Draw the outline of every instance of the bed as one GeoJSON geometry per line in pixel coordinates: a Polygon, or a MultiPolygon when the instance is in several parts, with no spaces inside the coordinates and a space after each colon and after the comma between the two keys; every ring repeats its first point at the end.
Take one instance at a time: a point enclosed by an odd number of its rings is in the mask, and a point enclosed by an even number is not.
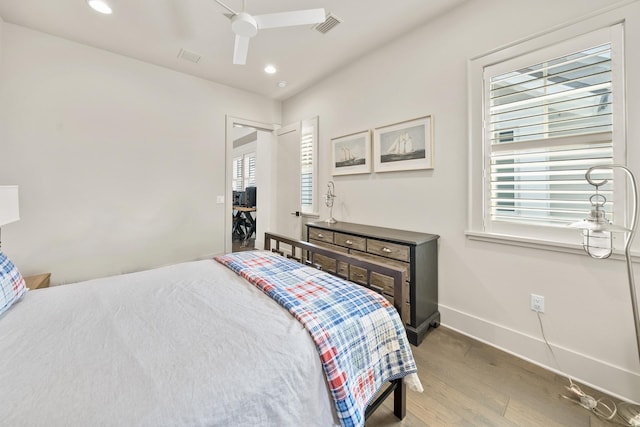
{"type": "MultiPolygon", "coordinates": [[[[264,251],[241,252],[209,260],[196,261],[135,273],[28,292],[0,316],[0,419],[4,425],[37,426],[199,426],[211,425],[238,426],[303,426],[362,425],[367,416],[387,397],[394,393],[394,411],[401,419],[405,412],[405,384],[420,391],[421,387],[400,319],[401,332],[376,350],[380,352],[375,370],[369,367],[368,373],[381,369],[377,382],[336,385],[327,368],[338,359],[326,357],[312,332],[296,319],[308,312],[285,308],[282,294],[274,299],[266,294],[284,277],[302,278],[303,287],[297,287],[294,302],[311,299],[308,284],[329,283],[328,274],[314,268],[314,255],[319,254],[368,268],[369,274],[387,274],[402,288],[400,272],[289,239],[267,233],[264,251]],[[355,390],[356,402],[345,406],[349,396],[335,396],[348,386],[355,390]],[[263,264],[277,264],[281,270],[270,277],[263,264]],[[395,359],[395,371],[383,372],[381,366],[395,359]],[[375,386],[376,399],[361,390],[375,386]],[[362,409],[357,404],[359,399],[367,399],[362,409]]],[[[348,301],[352,292],[360,297],[376,299],[383,307],[385,299],[355,284],[343,282],[340,299],[348,301]]],[[[347,378],[352,379],[352,367],[363,362],[357,353],[349,362],[347,378]]],[[[372,311],[378,317],[382,310],[372,311]]]]}

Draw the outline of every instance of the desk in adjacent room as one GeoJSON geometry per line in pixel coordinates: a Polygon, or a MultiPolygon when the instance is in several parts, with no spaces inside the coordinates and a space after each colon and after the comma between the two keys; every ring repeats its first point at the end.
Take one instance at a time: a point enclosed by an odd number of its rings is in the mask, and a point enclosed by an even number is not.
{"type": "Polygon", "coordinates": [[[245,240],[250,238],[254,234],[256,230],[256,220],[250,212],[256,212],[256,208],[252,207],[236,206],[234,204],[233,209],[235,211],[234,215],[233,234],[240,236],[240,238],[245,240]],[[242,228],[244,224],[245,229],[242,228]]]}

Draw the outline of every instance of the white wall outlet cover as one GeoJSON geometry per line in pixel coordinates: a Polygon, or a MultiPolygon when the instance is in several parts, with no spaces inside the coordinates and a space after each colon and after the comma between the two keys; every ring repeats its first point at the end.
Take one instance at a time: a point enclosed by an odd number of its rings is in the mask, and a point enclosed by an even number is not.
{"type": "Polygon", "coordinates": [[[544,313],[545,309],[545,305],[544,296],[533,294],[531,294],[531,310],[538,312],[544,313]]]}
{"type": "Polygon", "coordinates": [[[220,196],[220,195],[216,197],[216,203],[219,204],[223,204],[224,202],[224,196],[220,196]]]}

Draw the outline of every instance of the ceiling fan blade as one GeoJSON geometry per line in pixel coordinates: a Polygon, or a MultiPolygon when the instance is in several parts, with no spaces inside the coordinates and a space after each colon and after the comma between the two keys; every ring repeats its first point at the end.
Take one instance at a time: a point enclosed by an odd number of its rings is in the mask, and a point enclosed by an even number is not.
{"type": "Polygon", "coordinates": [[[259,15],[253,16],[257,24],[259,29],[274,28],[290,26],[315,24],[324,22],[326,18],[325,10],[322,8],[317,9],[312,9],[259,15]]]}
{"type": "Polygon", "coordinates": [[[234,15],[235,15],[238,13],[235,11],[231,8],[221,1],[217,0],[213,0],[221,6],[226,9],[234,15]]]}
{"type": "Polygon", "coordinates": [[[245,65],[247,57],[250,37],[245,37],[236,35],[235,40],[234,53],[233,60],[233,64],[240,65],[245,65]]]}

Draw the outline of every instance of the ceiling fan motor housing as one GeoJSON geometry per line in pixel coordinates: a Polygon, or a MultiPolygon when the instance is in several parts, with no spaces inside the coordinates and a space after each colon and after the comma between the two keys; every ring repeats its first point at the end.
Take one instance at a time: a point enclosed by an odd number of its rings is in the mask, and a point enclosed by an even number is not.
{"type": "Polygon", "coordinates": [[[232,28],[233,32],[237,35],[243,37],[252,37],[257,34],[258,28],[256,20],[249,14],[244,12],[240,12],[231,18],[232,28]]]}

